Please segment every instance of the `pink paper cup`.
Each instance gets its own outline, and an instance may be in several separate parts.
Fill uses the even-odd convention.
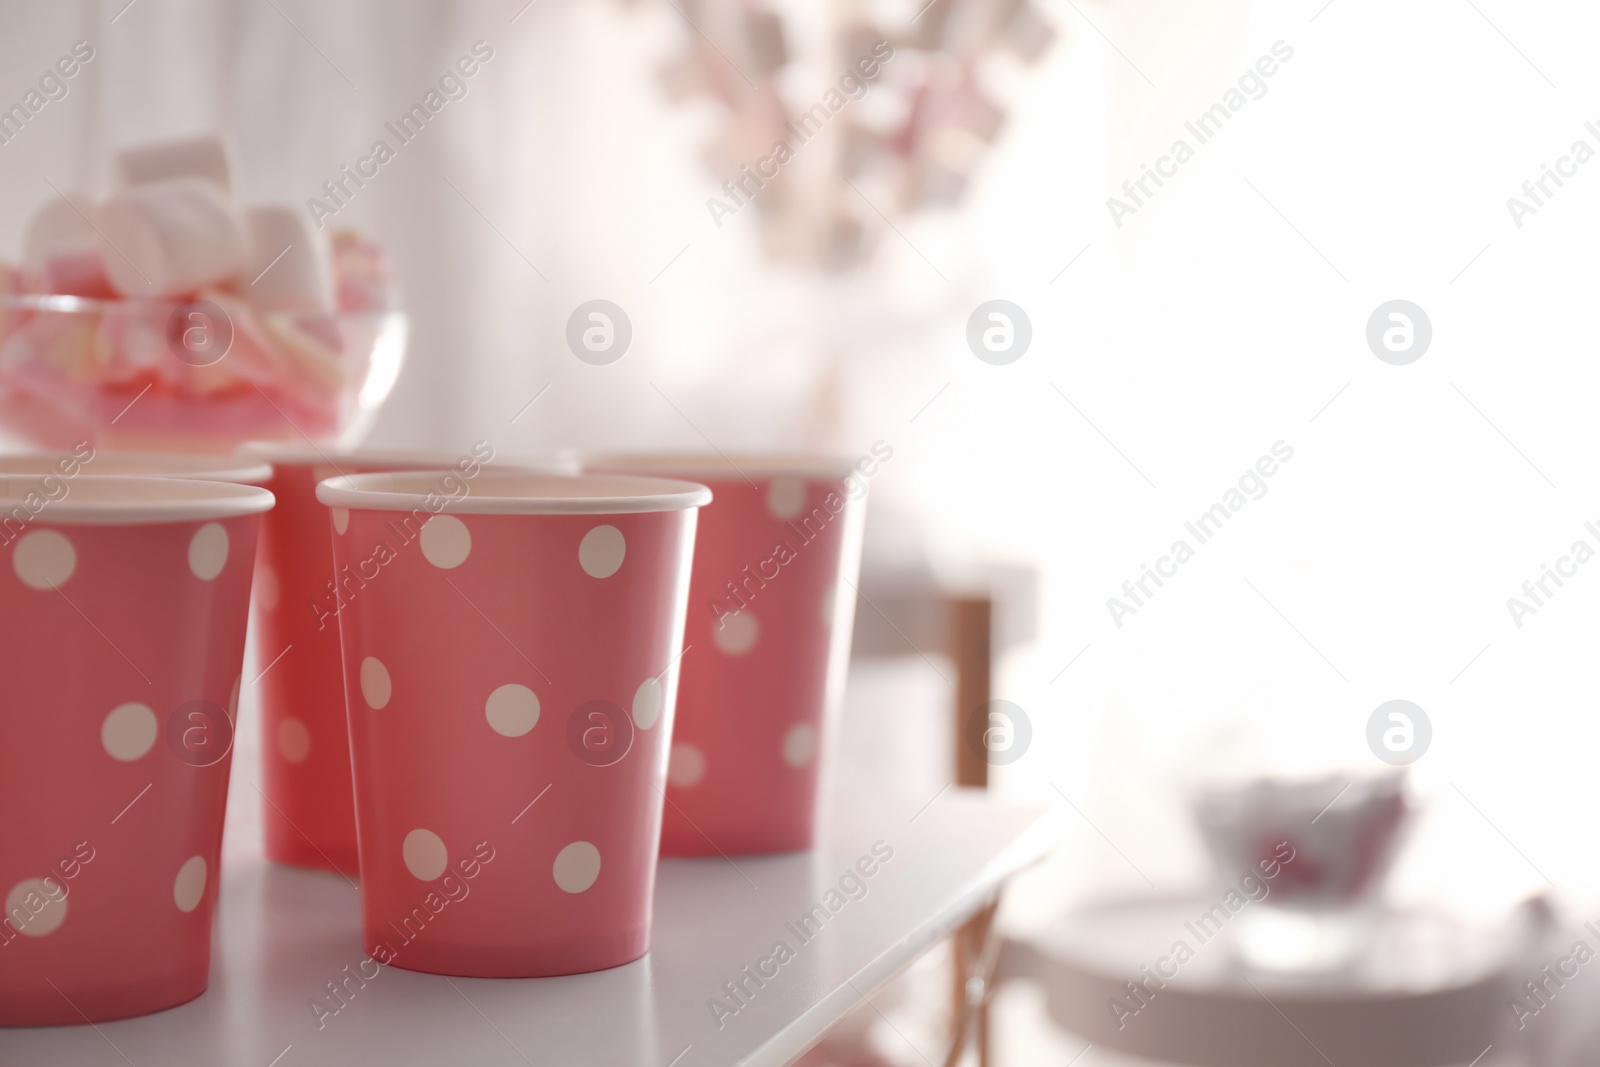
[[[264,462],[223,457],[160,453],[116,451],[95,448],[84,442],[67,451],[0,454],[0,478],[37,478],[50,476],[67,481],[80,475],[154,477],[230,482],[251,485],[264,485],[271,475],[271,468]]]
[[[818,805],[826,783],[830,743],[847,667],[860,556],[866,482],[848,460],[788,456],[642,455],[595,458],[586,468],[688,478],[709,485],[716,499],[701,515],[693,568],[679,706],[670,761],[662,850],[666,856],[781,852],[810,849],[815,841]]]
[[[55,1025],[103,1021],[156,1011],[193,999],[206,989],[233,728],[240,687],[248,601],[259,514],[272,506],[272,494],[261,488],[209,481],[76,476],[21,529],[0,530],[0,670],[8,694],[0,707],[0,811],[7,813],[0,843],[0,1025]],[[15,475],[0,481],[0,508],[9,513],[32,492]]]
[[[0,540],[17,537],[50,503],[70,493],[72,481],[81,475],[173,478],[264,485],[270,477],[272,469],[263,462],[196,455],[98,450],[85,441],[64,452],[35,452],[0,454],[0,491],[14,491],[19,498],[0,513]]]
[[[338,573],[356,578],[339,617],[352,750],[365,944],[374,960],[419,971],[482,977],[535,977],[603,969],[636,959],[648,950],[665,778],[697,511],[712,495],[701,485],[658,479],[492,472],[480,474],[470,495],[449,502],[433,492],[438,475],[424,472],[355,475],[322,482],[317,499],[349,516],[333,538]]]
[[[481,443],[462,453],[354,451],[266,444],[245,446],[241,455],[270,463],[268,487],[277,498],[277,506],[264,518],[255,584],[253,638],[260,665],[267,670],[261,679],[264,848],[268,858],[279,863],[355,876],[358,860],[338,615],[353,582],[334,571],[333,534],[348,522],[347,511],[333,515],[316,498],[317,482],[337,475],[424,469],[435,471],[433,489],[444,495],[471,494],[477,477],[496,456],[492,447]]]

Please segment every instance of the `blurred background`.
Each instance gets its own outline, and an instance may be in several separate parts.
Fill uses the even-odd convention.
[[[550,0],[452,3],[121,0],[43,5],[0,2],[0,101],[10,102],[77,40],[92,42],[95,59],[0,151],[0,257],[15,259],[29,211],[61,190],[102,185],[108,148],[224,128],[238,145],[247,201],[307,202],[481,41],[493,58],[337,215],[386,247],[412,326],[407,362],[368,442],[460,448],[484,439],[504,454],[647,447],[893,451],[872,481],[867,570],[922,571],[954,581],[998,567],[1032,575],[997,611],[1027,639],[1004,643],[993,691],[1026,711],[1033,737],[1023,757],[991,771],[991,790],[1060,808],[1071,844],[1013,888],[1002,921],[1023,941],[1078,905],[1131,893],[1195,891],[1208,869],[1188,800],[1197,782],[1230,766],[1307,774],[1379,767],[1366,736],[1375,707],[1402,698],[1426,710],[1432,739],[1410,770],[1421,813],[1387,891],[1395,899],[1491,923],[1531,894],[1547,893],[1572,920],[1600,919],[1600,858],[1589,843],[1599,725],[1593,664],[1600,576],[1581,567],[1528,615],[1507,606],[1600,520],[1593,470],[1600,380],[1591,322],[1600,168],[1579,164],[1533,199],[1523,190],[1583,142],[1600,149],[1600,83],[1587,51],[1600,19],[1592,5],[1481,0],[1225,0],[829,1]],[[949,779],[951,691],[940,651],[856,664],[841,744],[846,768],[931,796]],[[881,40],[893,56],[748,204],[724,188]],[[1004,986],[995,1006],[997,1063],[1068,1063],[1086,1044],[1048,1018],[1037,982]],[[1142,605],[1123,592],[1280,442],[1293,456]],[[613,301],[633,327],[623,359],[597,367],[568,349],[567,319],[587,300]],[[1392,299],[1414,302],[1431,322],[1431,344],[1413,364],[1393,366],[1368,346],[1368,318]],[[1021,308],[1032,340],[1014,363],[988,363],[967,343],[969,317],[991,299]],[[871,1038],[893,1063],[934,1056],[938,1022]],[[1201,141],[1189,127],[1233,91],[1242,102]],[[1134,1062],[1097,1047],[1084,1064]],[[1273,74],[1240,81],[1273,56]]]

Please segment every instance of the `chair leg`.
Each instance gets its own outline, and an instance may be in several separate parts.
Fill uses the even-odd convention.
[[[989,765],[981,748],[971,744],[970,718],[991,701],[992,655],[992,600],[986,596],[962,596],[949,599],[949,653],[956,669],[956,695],[954,710],[955,783],[961,786],[987,788]],[[992,926],[996,902],[974,917],[953,936],[953,982],[951,1008],[951,1049],[946,1067],[953,1067],[960,1059],[969,1040],[976,1040],[980,1067],[988,1067],[988,986],[999,940],[993,936]]]
[[[999,896],[960,928],[953,937],[954,961],[958,1000],[953,1005],[951,1045],[944,1067],[957,1067],[969,1043],[975,1044],[980,1067],[988,1067],[990,1060],[989,1033],[989,1007],[992,996],[992,981],[1002,941],[994,929],[994,921],[999,905]]]
[[[969,718],[991,701],[992,645],[992,601],[987,597],[960,597],[950,599],[949,653],[956,669],[954,720],[955,783],[960,786],[987,787],[989,763],[981,750],[970,743]]]

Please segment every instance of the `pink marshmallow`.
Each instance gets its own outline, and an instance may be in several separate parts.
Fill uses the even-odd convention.
[[[26,291],[24,277],[21,271],[7,263],[0,262],[0,346],[13,328],[25,321],[27,314],[25,310],[8,304],[7,298],[21,295]]]
[[[331,257],[325,236],[315,229],[304,212],[294,206],[273,204],[246,208],[244,219],[248,235],[247,260],[241,276],[240,294],[253,305],[264,310],[330,313],[334,306],[334,289],[330,263]]]
[[[337,286],[339,310],[343,312],[372,312],[389,310],[394,300],[388,262],[382,249],[353,230],[335,230],[330,237],[333,255],[333,270]]]
[[[232,150],[224,139],[214,134],[140,145],[117,152],[112,156],[110,169],[114,190],[122,191],[145,184],[183,177],[201,178],[216,184],[225,194],[232,196],[234,192]]]
[[[247,259],[244,224],[222,191],[214,183],[198,178],[178,178],[135,186],[111,197],[100,209],[95,222],[103,238],[106,272],[114,289],[129,298],[164,298],[192,292],[203,286],[230,280],[238,275]]]
[[[88,249],[69,254],[54,256],[46,260],[37,276],[37,284],[42,292],[53,295],[62,294],[94,299],[109,300],[118,297],[109,282],[100,248],[96,245]]]

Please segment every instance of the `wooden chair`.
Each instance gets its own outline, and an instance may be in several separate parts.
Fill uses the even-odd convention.
[[[1033,639],[1037,572],[1025,567],[998,565],[983,567],[957,577],[938,577],[923,571],[878,572],[865,568],[859,591],[852,655],[864,658],[943,654],[954,667],[953,694],[949,728],[954,756],[950,780],[957,786],[987,788],[990,763],[967,742],[967,720],[993,699],[992,682],[996,651]],[[954,1067],[969,1045],[975,1045],[980,1067],[990,1063],[988,1013],[1000,940],[993,926],[999,903],[998,897],[953,935],[950,1011],[950,1045],[946,1067]]]

